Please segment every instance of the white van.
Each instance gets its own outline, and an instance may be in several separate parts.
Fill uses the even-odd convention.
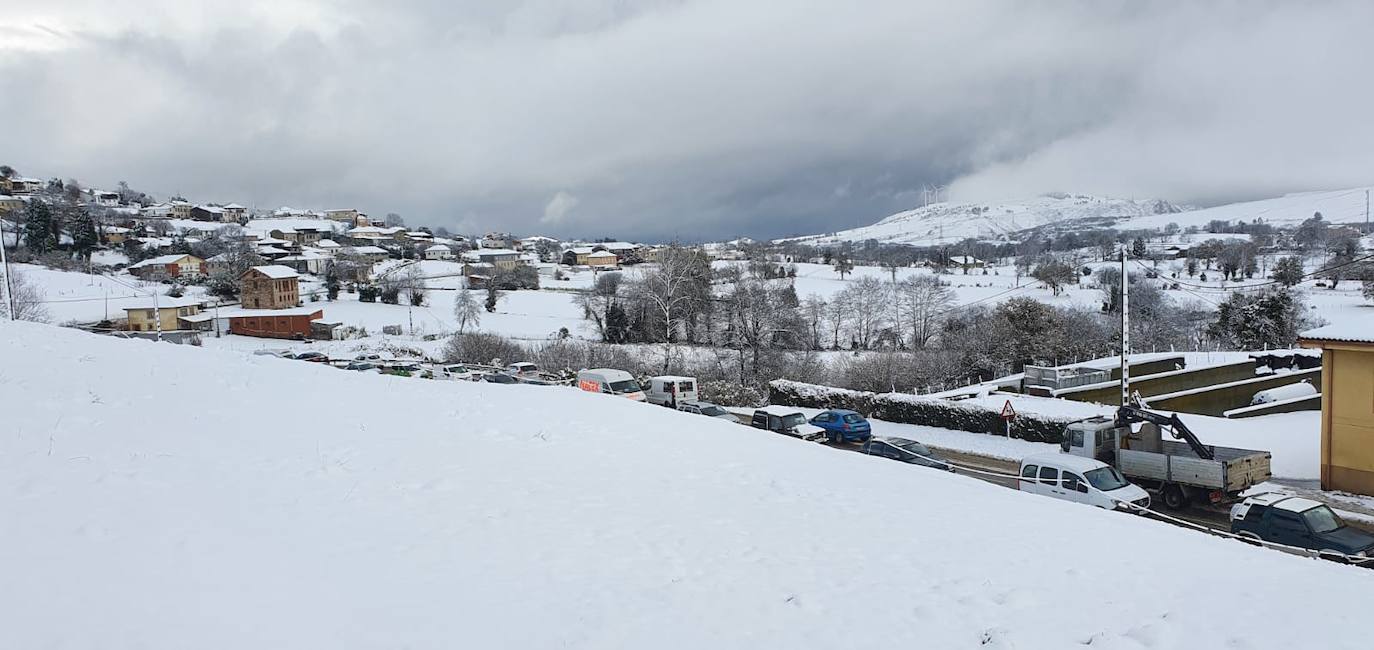
[[[658,376],[650,378],[645,391],[647,402],[675,409],[680,402],[689,401],[697,401],[698,397],[697,383],[695,377],[675,376]]]
[[[1127,481],[1116,468],[1094,459],[1068,454],[1049,453],[1029,456],[1021,461],[1018,490],[1086,504],[1108,509],[1129,509],[1122,501],[1147,508],[1150,503],[1149,494],[1142,488]]]
[[[645,401],[646,397],[642,389],[634,377],[627,372],[615,369],[599,368],[579,371],[577,375],[577,385],[579,389],[590,392],[619,395],[637,401]]]

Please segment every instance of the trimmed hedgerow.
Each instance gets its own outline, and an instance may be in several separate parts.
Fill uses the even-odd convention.
[[[979,433],[1004,434],[1005,426],[998,411],[979,405],[899,393],[875,393],[835,388],[785,380],[776,380],[769,383],[769,401],[773,404],[814,408],[842,408],[857,411],[869,417],[891,422],[928,426]],[[1060,443],[1065,426],[1075,419],[1022,412],[1013,420],[1011,433],[1013,437],[1038,442]]]

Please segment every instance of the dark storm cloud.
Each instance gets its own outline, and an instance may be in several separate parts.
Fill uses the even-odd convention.
[[[421,224],[590,236],[706,238],[795,234],[848,228],[918,204],[922,184],[951,183],[956,198],[1011,197],[1056,190],[1204,201],[1367,183],[1374,157],[1367,64],[1374,49],[1362,32],[1374,17],[1367,3],[911,2],[568,1],[387,3],[286,0],[218,4],[116,1],[36,3],[0,14],[0,120],[8,126],[0,159],[32,174],[76,176],[99,185],[123,179],[155,193],[179,192],[198,199],[323,208],[355,205],[375,214],[396,211]]]

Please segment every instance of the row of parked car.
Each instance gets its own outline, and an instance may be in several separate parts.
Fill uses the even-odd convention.
[[[1230,531],[1244,539],[1274,543],[1305,550],[1312,556],[1344,562],[1374,558],[1374,535],[1345,523],[1330,507],[1315,500],[1282,494],[1268,493],[1245,498],[1230,508]],[[1143,488],[1129,481],[1116,467],[1096,459],[1068,453],[1046,453],[1022,458],[1017,486],[1020,491],[1108,509],[1138,511],[1151,505],[1151,495]],[[954,467],[938,454],[917,441],[902,438],[873,436],[871,424],[858,412],[832,408],[809,418],[793,407],[769,406],[754,410],[751,426],[803,439],[833,443],[862,443],[862,452],[922,466],[953,471]],[[1374,567],[1373,559],[1365,564]]]

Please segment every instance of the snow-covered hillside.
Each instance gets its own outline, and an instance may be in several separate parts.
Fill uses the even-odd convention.
[[[1296,193],[1269,199],[1236,203],[1201,209],[1181,209],[1165,201],[1118,199],[1078,195],[1051,195],[1016,201],[985,203],[939,203],[889,216],[872,225],[829,234],[795,238],[790,241],[821,244],[845,241],[860,242],[872,239],[886,243],[925,245],[956,242],[968,238],[988,240],[1016,240],[1028,230],[1050,227],[1063,228],[1110,227],[1120,229],[1154,229],[1177,223],[1182,228],[1193,226],[1204,229],[1213,220],[1233,222],[1261,219],[1276,226],[1294,226],[1318,212],[1330,223],[1364,222],[1366,213],[1366,187],[1340,190]]]
[[[1123,229],[1162,228],[1172,221],[1184,227],[1191,226],[1204,227],[1213,220],[1232,222],[1260,219],[1277,227],[1295,226],[1319,212],[1328,223],[1363,223],[1366,217],[1366,193],[1372,188],[1354,188],[1341,190],[1294,193],[1271,199],[1234,203],[1172,215],[1147,215],[1124,220],[1115,226]]]
[[[971,479],[803,443],[750,428],[571,389],[420,380],[349,373],[311,364],[190,347],[113,339],[32,324],[1,323],[0,403],[6,417],[0,447],[0,576],[0,627],[6,647],[135,648],[617,648],[1107,647],[1363,648],[1373,573],[1220,540],[1144,519],[1023,494]]]
[[[872,239],[887,243],[926,245],[957,242],[969,238],[991,240],[1014,239],[1016,233],[1052,224],[1071,223],[1110,223],[1125,217],[1136,217],[1175,212],[1179,209],[1165,201],[1118,199],[1079,195],[1055,194],[1018,201],[991,203],[939,203],[891,215],[872,225],[824,235],[796,238],[795,242],[828,243],[843,241],[860,242]]]

